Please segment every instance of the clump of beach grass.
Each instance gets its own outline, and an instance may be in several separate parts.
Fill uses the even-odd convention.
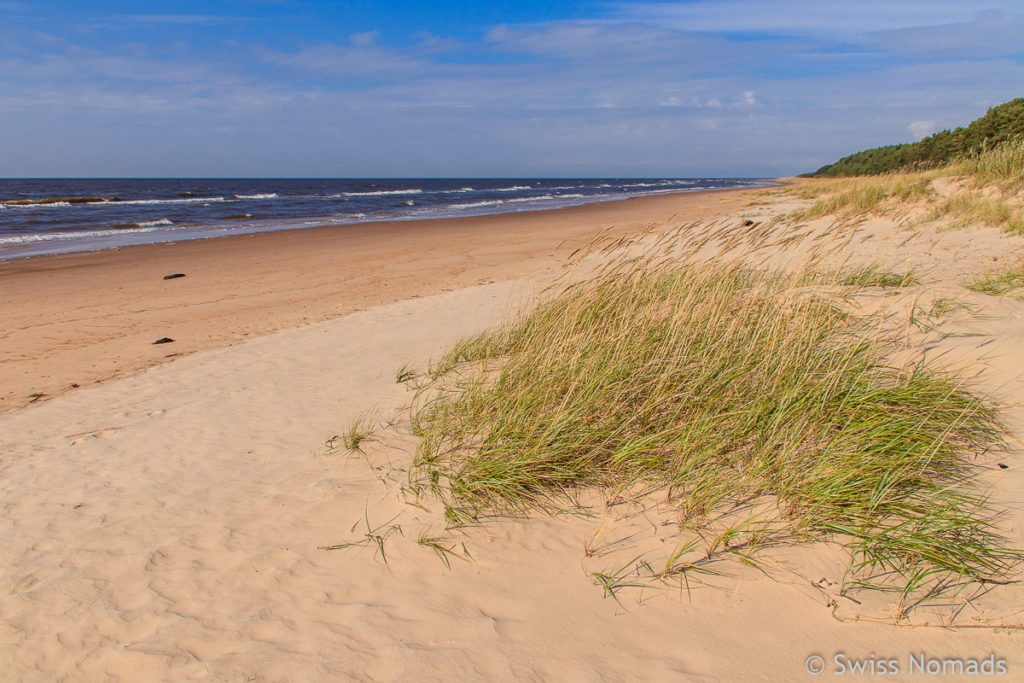
[[[799,221],[828,216],[848,218],[870,214],[888,216],[904,213],[923,203],[928,210],[920,220],[952,219],[951,227],[962,227],[975,223],[991,225],[1013,234],[1024,234],[1024,205],[1019,194],[1024,186],[1024,139],[961,157],[946,165],[928,170],[912,169],[881,175],[815,179],[798,183],[789,192],[800,198],[818,200],[809,207],[793,212],[786,217],[790,220]],[[961,188],[950,197],[936,191],[935,181],[941,178],[952,179]]]
[[[336,441],[340,440],[345,450],[352,452],[362,452],[362,447],[363,443],[372,438],[374,433],[373,424],[372,420],[368,416],[364,415],[353,420],[348,429],[338,435],[336,435],[327,441],[328,449],[334,450]]]
[[[1024,263],[1015,266],[991,272],[968,281],[964,286],[970,290],[994,296],[1000,296],[1024,294]]]
[[[1014,140],[990,149],[982,150],[974,154],[958,159],[947,167],[947,173],[971,177],[977,186],[993,185],[1007,192],[1018,192],[1024,184],[1024,139]]]
[[[962,186],[962,190],[934,205],[927,219],[935,220],[948,216],[954,219],[953,227],[961,227],[975,222],[998,227],[1011,234],[1024,234],[1024,200],[1020,193],[1024,185],[1024,140],[1016,140],[960,158],[938,171],[944,176],[957,178]]]
[[[865,287],[875,287],[892,288],[913,286],[921,283],[913,269],[903,274],[886,270],[876,265],[867,265],[842,274],[839,279],[839,283],[846,286]]]
[[[874,176],[823,180],[807,184],[797,191],[798,196],[808,199],[826,195],[807,208],[793,212],[787,217],[793,222],[828,216],[843,218],[870,213],[884,215],[910,202],[930,197],[933,193],[929,182],[936,176],[936,172],[909,172]]]
[[[422,437],[410,476],[410,489],[442,498],[449,523],[464,523],[488,515],[574,507],[574,493],[585,487],[662,492],[677,510],[680,525],[698,529],[712,519],[746,512],[768,517],[736,526],[772,530],[788,539],[832,539],[849,545],[851,582],[868,586],[876,577],[898,577],[906,591],[939,574],[986,582],[1006,576],[1022,556],[997,533],[996,518],[974,483],[978,455],[1001,444],[1004,432],[992,406],[966,389],[958,377],[922,362],[899,369],[886,361],[892,347],[880,324],[850,315],[840,282],[808,284],[804,273],[786,275],[727,264],[688,264],[666,259],[625,257],[593,278],[567,286],[512,322],[456,345],[434,370],[441,386],[414,409],[413,429]]]
[[[420,546],[431,549],[447,568],[451,568],[451,558],[459,559],[465,561],[471,561],[471,556],[464,542],[461,545],[461,554],[453,542],[441,536],[431,536],[426,529],[420,535],[417,542]]]
[[[1013,234],[1024,234],[1024,206],[1021,202],[1005,199],[999,196],[988,196],[976,191],[961,191],[946,199],[939,202],[930,210],[925,220],[938,220],[948,216],[952,218],[951,227],[964,227],[973,223],[980,223],[1001,228],[1006,232]]]

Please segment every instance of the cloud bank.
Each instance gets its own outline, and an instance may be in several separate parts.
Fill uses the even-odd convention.
[[[913,140],[941,128],[965,124],[990,106],[1022,94],[1024,16],[1014,2],[994,0],[976,5],[945,1],[808,3],[725,1],[609,5],[589,18],[512,24],[498,22],[453,34],[389,35],[386,21],[376,29],[309,39],[257,32],[261,16],[234,17],[214,2],[208,14],[113,15],[61,30],[32,21],[26,5],[0,2],[0,11],[13,14],[0,31],[0,176],[775,176],[803,172],[868,146]],[[216,37],[223,24],[240,27],[242,39]]]

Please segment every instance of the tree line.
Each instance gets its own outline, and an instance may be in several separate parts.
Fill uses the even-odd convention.
[[[885,146],[861,151],[820,168],[808,176],[829,176],[874,175],[906,169],[920,169],[941,166],[958,157],[968,155],[983,149],[990,149],[1012,139],[1024,137],[1024,98],[1018,98],[988,109],[987,113],[964,127],[940,131],[917,142]]]

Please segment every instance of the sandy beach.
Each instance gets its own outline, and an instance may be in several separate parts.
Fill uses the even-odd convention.
[[[272,331],[323,321],[372,306],[487,283],[546,273],[598,232],[627,236],[650,225],[664,225],[674,216],[710,220],[734,211],[749,201],[750,192],[705,192],[648,197],[549,211],[464,218],[327,227],[200,240],[63,255],[0,261],[0,299],[6,324],[0,343],[0,412],[16,409],[36,400],[134,372],[184,354],[220,347]],[[185,278],[164,281],[163,276],[182,272]],[[152,345],[163,337],[174,339],[174,344]]]
[[[904,679],[937,679],[912,663],[937,658],[1001,660],[1010,681],[1024,676],[1024,588],[996,585],[955,608],[935,607],[910,624],[890,624],[892,595],[859,605],[832,594],[844,568],[844,551],[826,544],[789,547],[771,555],[772,576],[735,561],[715,580],[688,590],[640,586],[608,598],[590,577],[671,545],[673,528],[659,507],[602,504],[592,517],[538,515],[529,519],[501,519],[444,536],[459,557],[441,554],[422,541],[445,534],[440,507],[414,504],[400,490],[416,443],[407,436],[376,440],[361,455],[331,446],[361,415],[399,416],[410,394],[395,378],[400,367],[422,367],[459,339],[498,321],[599,232],[618,238],[694,222],[762,225],[808,201],[747,190],[658,196],[547,212],[282,232],[1,262],[0,272],[4,335],[0,342],[0,678],[7,680],[258,680],[813,680],[814,655],[822,657],[830,676],[843,658],[898,659]],[[969,305],[928,351],[964,373],[973,387],[998,401],[1012,439],[983,481],[1008,511],[1003,523],[1013,542],[1024,545],[1024,360],[1024,302],[965,291],[962,281],[1024,252],[1024,240],[984,226],[953,230],[928,222],[910,230],[893,219],[872,218],[850,233],[849,259],[920,272],[920,285],[866,295],[863,306],[899,308],[952,295]],[[818,218],[798,229],[827,232],[832,221]],[[784,245],[763,260],[785,262]]]

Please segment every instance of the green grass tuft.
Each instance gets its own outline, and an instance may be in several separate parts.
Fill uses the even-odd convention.
[[[905,372],[887,365],[888,345],[869,324],[847,314],[832,282],[808,289],[804,275],[789,278],[736,267],[659,265],[633,259],[589,282],[570,286],[513,323],[459,344],[437,365],[438,382],[450,382],[421,405],[414,419],[422,438],[412,472],[413,489],[442,497],[451,522],[464,523],[485,514],[568,507],[573,490],[584,487],[664,489],[678,508],[680,523],[699,527],[714,516],[745,510],[771,510],[770,519],[750,521],[746,528],[759,530],[750,553],[775,529],[789,537],[841,539],[851,547],[851,578],[861,582],[880,575],[900,575],[908,587],[939,571],[984,581],[1008,573],[1021,557],[995,532],[993,514],[972,483],[977,455],[1001,443],[1004,431],[988,403],[963,389],[960,379],[922,363]],[[630,580],[621,572],[594,576],[611,596]],[[889,286],[903,286],[912,276],[875,272],[862,280]],[[741,546],[724,535],[724,547]]]
[[[989,273],[967,282],[964,286],[970,290],[994,296],[1016,295],[1024,292],[1024,263],[1017,266]]]
[[[882,287],[887,288],[915,286],[921,283],[912,269],[903,275],[890,271],[886,271],[876,265],[870,265],[844,273],[840,278],[839,283],[846,286],[867,287]]]
[[[816,179],[812,182],[799,184],[789,192],[801,198],[817,200],[812,206],[789,214],[789,220],[799,221],[828,216],[847,218],[869,214],[894,216],[907,211],[920,202],[928,204],[928,211],[921,220],[936,220],[950,217],[955,228],[977,223],[999,227],[1012,234],[1024,234],[1024,205],[1019,194],[1024,184],[1024,140],[1017,140],[957,158],[949,163],[929,170],[906,170],[882,175]],[[940,178],[956,179],[961,188],[955,195],[943,198],[935,192],[933,181]]]
[[[370,419],[364,417],[355,419],[348,429],[340,435],[343,447],[349,451],[361,451],[361,446],[366,440],[371,439],[373,435]]]
[[[998,227],[1011,234],[1024,234],[1024,207],[1019,202],[1009,201],[1000,197],[987,196],[974,190],[960,192],[943,201],[936,204],[927,215],[927,220],[936,220],[949,216],[953,218],[952,227],[963,227],[974,223],[978,223]]]
[[[401,384],[416,378],[416,373],[408,367],[407,363],[396,371],[396,383]]]
[[[972,177],[977,185],[994,185],[1008,192],[1017,192],[1024,184],[1024,139],[1018,139],[956,160],[949,167],[950,172]]]
[[[451,558],[469,561],[471,557],[465,543],[461,544],[462,553],[456,549],[453,542],[447,539],[440,537],[428,535],[428,531],[424,531],[417,540],[418,545],[431,549],[447,568],[451,568]]]
[[[317,546],[317,549],[326,551],[343,550],[363,546],[369,546],[375,548],[375,556],[379,556],[385,565],[389,564],[384,542],[393,534],[404,535],[401,526],[393,523],[394,519],[374,527],[370,522],[368,509],[364,509],[365,533],[357,540],[322,546]]]
[[[894,207],[920,199],[926,199],[932,195],[930,180],[936,175],[932,173],[917,172],[892,174],[877,176],[818,181],[801,190],[800,196],[810,198],[818,196],[824,192],[829,194],[824,198],[820,199],[807,209],[799,210],[789,215],[789,220],[800,221],[826,216],[847,217],[867,213],[884,214]]]

